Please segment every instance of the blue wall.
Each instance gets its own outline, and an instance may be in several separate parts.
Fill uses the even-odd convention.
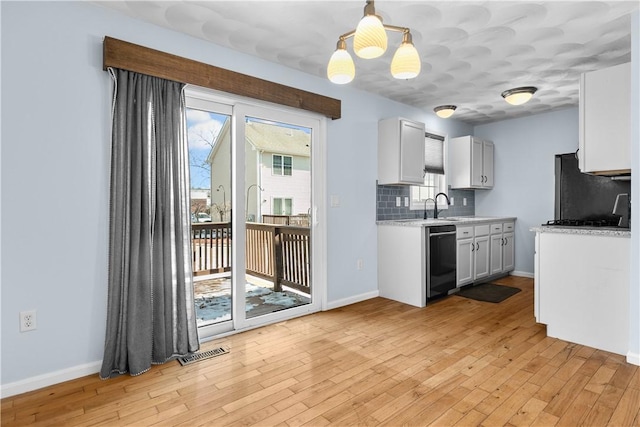
[[[436,115],[343,86],[332,85],[326,78],[317,77],[133,19],[89,2],[1,2],[2,104],[2,218],[1,384],[16,387],[26,382],[42,386],[56,379],[97,371],[102,356],[106,318],[108,199],[110,146],[109,133],[111,81],[102,67],[102,40],[105,35],[342,100],[342,119],[327,122],[327,194],[340,197],[340,207],[327,208],[327,217],[318,219],[327,225],[328,303],[333,305],[377,293],[376,177],[377,173],[377,124],[381,118],[400,116],[424,122],[430,128],[453,137],[472,133],[472,127],[454,120],[441,120]],[[31,309],[38,309],[38,330],[26,333],[18,332],[18,312]],[[363,270],[356,269],[357,259],[363,260]],[[327,59],[334,46],[327,44]]]
[[[476,126],[473,135],[491,140],[495,143],[495,187],[489,191],[477,190],[475,201],[476,215],[483,216],[516,216],[516,254],[515,269],[517,273],[534,274],[534,234],[528,230],[532,227],[539,225],[554,217],[554,154],[574,152],[578,149],[578,108],[568,109]]]

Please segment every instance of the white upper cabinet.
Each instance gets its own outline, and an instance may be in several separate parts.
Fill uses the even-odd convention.
[[[449,146],[449,167],[447,174],[451,187],[455,189],[489,189],[493,187],[494,183],[494,146],[493,142],[470,136],[466,136],[451,139]]]
[[[608,175],[630,174],[631,165],[630,160],[630,106],[630,62],[616,66],[582,74],[580,84],[579,118],[580,122],[579,149],[578,154],[580,170],[585,173]]]
[[[425,124],[401,118],[391,118],[379,121],[378,130],[378,184],[403,184],[422,185],[424,181],[425,133]]]

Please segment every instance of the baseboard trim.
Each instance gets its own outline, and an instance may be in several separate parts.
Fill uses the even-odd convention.
[[[629,351],[626,356],[626,361],[631,364],[635,365],[640,366],[640,354],[638,353],[634,353]]]
[[[334,301],[327,302],[326,310],[329,310],[345,306],[363,301],[370,299],[375,298],[379,296],[379,291],[377,290],[371,292],[365,293],[350,297]]]
[[[534,278],[534,274],[529,272],[521,271],[512,271],[511,273],[510,271],[510,275],[521,277],[530,278]]]
[[[102,361],[97,361],[90,363],[81,365],[49,373],[40,375],[11,383],[3,384],[0,389],[0,396],[3,398],[13,396],[56,384],[86,376],[98,373],[101,367]]]

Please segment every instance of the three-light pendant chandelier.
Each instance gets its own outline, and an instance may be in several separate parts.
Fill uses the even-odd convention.
[[[330,60],[327,69],[327,75],[330,81],[337,84],[345,84],[351,82],[355,76],[355,67],[353,59],[346,49],[346,39],[353,37],[353,48],[357,56],[366,59],[371,59],[379,57],[384,54],[387,48],[387,30],[403,33],[402,43],[394,54],[391,64],[391,74],[398,79],[410,79],[415,77],[420,73],[421,63],[419,55],[412,42],[412,38],[409,28],[388,25],[382,23],[382,18],[375,14],[374,0],[367,0],[364,9],[364,16],[358,25],[356,29],[339,36],[337,47]]]

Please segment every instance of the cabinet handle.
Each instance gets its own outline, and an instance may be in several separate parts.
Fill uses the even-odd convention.
[[[507,238],[504,238],[504,245],[508,244],[507,243]]]
[[[505,244],[505,239],[503,238],[501,239],[502,243],[501,241],[501,246],[504,246]]]
[[[475,246],[472,242],[471,248],[471,252],[474,252],[475,250]]]
[[[477,247],[476,246],[476,250],[479,250],[479,243],[476,243]]]

